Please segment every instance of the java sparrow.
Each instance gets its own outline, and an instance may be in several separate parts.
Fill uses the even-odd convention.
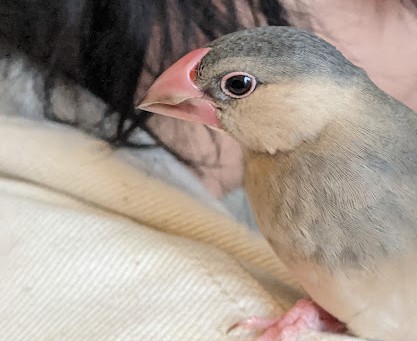
[[[263,27],[233,33],[219,38],[205,48],[192,51],[177,62],[158,78],[138,106],[145,110],[205,124],[228,133],[240,143],[244,154],[244,185],[261,232],[291,273],[320,307],[345,324],[352,334],[365,338],[389,341],[417,341],[417,114],[377,87],[368,77],[365,71],[350,62],[330,44],[311,33],[288,27]],[[283,327],[279,319],[273,324],[264,324],[270,332],[271,340],[278,337]],[[261,319],[246,323],[263,325]]]

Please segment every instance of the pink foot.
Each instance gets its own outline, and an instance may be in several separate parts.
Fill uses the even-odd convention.
[[[229,331],[239,327],[250,329],[263,329],[264,333],[255,340],[258,341],[291,341],[296,340],[297,336],[304,331],[311,330],[338,333],[346,332],[345,325],[332,316],[311,300],[303,299],[297,302],[294,307],[289,310],[286,314],[275,319],[267,319],[256,317],[251,317],[237,323],[230,327]]]

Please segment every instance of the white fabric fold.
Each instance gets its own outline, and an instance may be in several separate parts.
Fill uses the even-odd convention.
[[[236,222],[180,191],[144,174],[129,163],[123,154],[114,150],[107,144],[71,128],[10,117],[0,117],[0,340],[246,340],[249,332],[236,330],[226,336],[226,329],[237,320],[253,315],[271,316],[290,307],[301,294],[282,265],[264,240]]]

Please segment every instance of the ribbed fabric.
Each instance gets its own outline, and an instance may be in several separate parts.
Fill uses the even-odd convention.
[[[74,130],[56,125],[9,118],[0,119],[0,340],[246,340],[248,332],[237,330],[226,336],[226,329],[236,321],[252,315],[270,316],[290,306],[299,294],[284,268],[264,240],[220,213],[207,208],[196,200],[134,168],[106,144]]]

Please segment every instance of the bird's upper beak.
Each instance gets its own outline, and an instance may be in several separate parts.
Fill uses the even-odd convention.
[[[141,103],[136,103],[137,108],[155,113],[203,124],[219,129],[222,127],[215,113],[216,109],[209,99],[204,97],[204,93],[198,88],[193,79],[195,75],[196,69],[201,60],[210,50],[209,48],[202,48],[191,51],[175,63],[162,74],[153,84],[145,95]]]

